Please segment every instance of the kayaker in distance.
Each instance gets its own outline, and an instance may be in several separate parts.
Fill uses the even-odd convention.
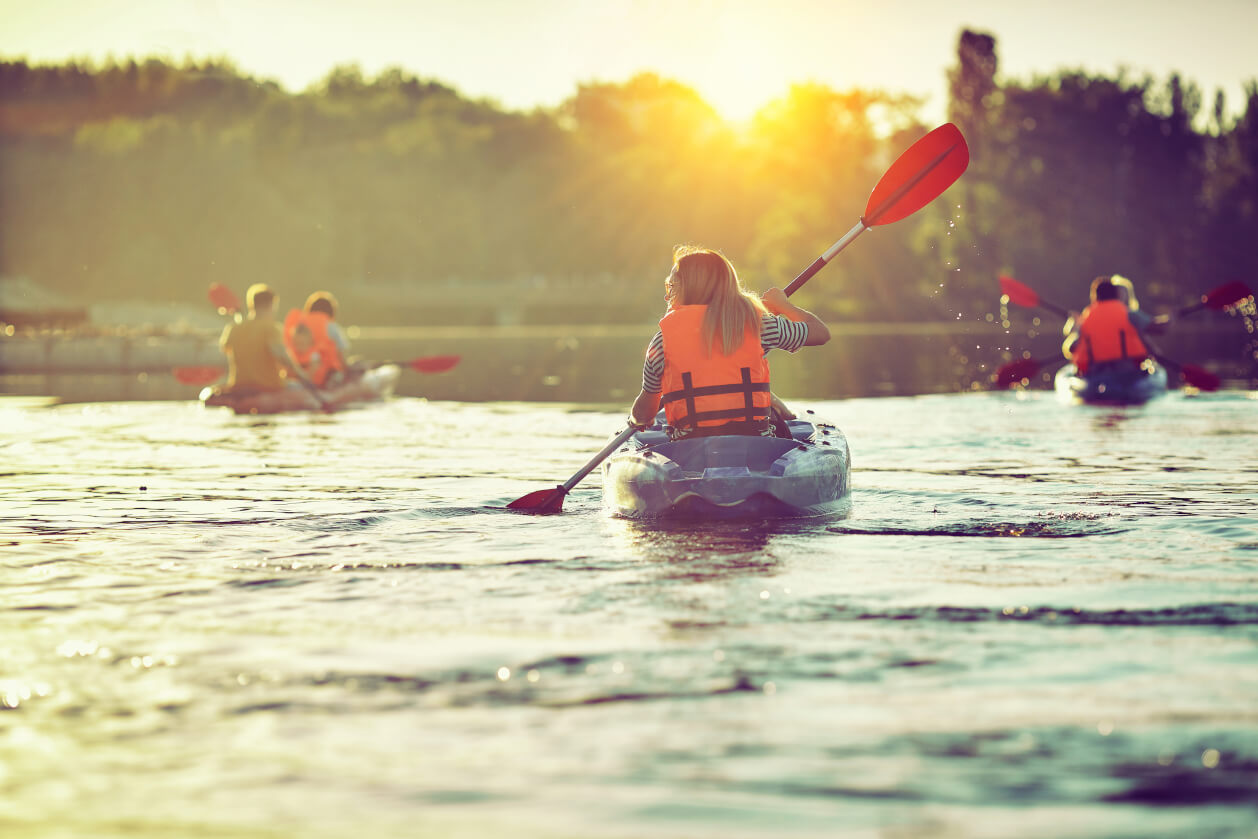
[[[794,353],[804,346],[821,346],[830,340],[830,329],[815,315],[790,303],[782,289],[772,288],[759,297],[743,288],[731,263],[719,252],[700,247],[680,246],[674,249],[672,269],[665,281],[665,299],[668,309],[647,349],[641,390],[632,406],[630,420],[643,428],[653,423],[662,403],[671,439],[722,434],[775,436],[772,408],[776,400],[771,394],[769,367],[764,355],[772,348]]]
[[[280,324],[275,320],[274,311],[279,298],[267,285],[258,283],[249,287],[246,294],[248,317],[241,322],[229,324],[221,335],[220,348],[228,359],[228,378],[224,391],[228,393],[254,393],[283,390],[287,387],[302,387],[296,380],[286,380],[287,375],[306,382],[308,387],[314,385],[288,351]]]
[[[348,373],[347,357],[349,345],[344,333],[335,321],[337,299],[328,291],[315,291],[307,298],[302,310],[290,310],[285,318],[284,329],[284,340],[294,358],[306,369],[317,386],[324,388],[332,387],[340,383]],[[311,340],[299,347],[297,337],[298,329],[303,329],[310,334]]]
[[[1139,366],[1149,355],[1148,341],[1140,324],[1151,325],[1155,320],[1142,313],[1137,314],[1138,304],[1134,310],[1129,306],[1135,294],[1128,279],[1120,277],[1099,276],[1093,280],[1090,289],[1090,304],[1080,313],[1071,312],[1063,330],[1065,337],[1062,347],[1064,356],[1072,361],[1080,375],[1100,365],[1124,365]]]

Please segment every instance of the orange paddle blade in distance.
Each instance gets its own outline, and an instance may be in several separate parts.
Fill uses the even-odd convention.
[[[242,310],[238,297],[226,286],[216,282],[210,284],[208,295],[210,301],[222,314],[229,314]]]
[[[421,373],[438,373],[447,371],[455,367],[462,360],[460,355],[442,355],[417,358],[411,361],[407,362],[407,366]]]
[[[1034,290],[1013,278],[1005,275],[999,276],[999,282],[1002,293],[1012,302],[1017,305],[1032,308],[1039,306],[1041,302],[1038,295]]]
[[[1233,281],[1215,289],[1201,299],[1202,305],[1212,309],[1225,309],[1236,305],[1253,296],[1253,292],[1243,282]]]
[[[222,378],[226,371],[222,367],[210,365],[202,365],[198,366],[175,367],[172,372],[176,379],[183,384],[200,386],[210,384]]]
[[[1180,365],[1180,372],[1187,384],[1202,391],[1210,392],[1217,391],[1221,385],[1221,380],[1218,376],[1203,368],[1189,364]]]
[[[1004,365],[998,369],[994,379],[997,388],[1007,388],[1026,380],[1033,378],[1039,371],[1042,364],[1038,359],[1022,359]]]

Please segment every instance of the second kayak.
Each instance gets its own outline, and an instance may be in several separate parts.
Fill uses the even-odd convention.
[[[208,407],[229,407],[237,414],[267,414],[338,409],[352,404],[382,400],[392,395],[401,369],[392,363],[369,369],[340,385],[319,391],[323,404],[307,389],[300,387],[287,387],[278,391],[230,392],[217,387],[206,387],[200,394],[201,402]]]
[[[1105,405],[1139,405],[1165,393],[1168,386],[1166,369],[1148,358],[1138,366],[1129,362],[1095,365],[1087,374],[1080,374],[1074,364],[1068,364],[1059,369],[1054,378],[1054,388],[1059,398],[1068,402]]]

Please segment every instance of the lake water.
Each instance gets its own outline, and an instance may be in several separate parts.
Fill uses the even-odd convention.
[[[0,398],[0,836],[9,837],[414,837],[1251,837],[1258,834],[1258,396],[1244,391],[1169,396],[1137,410],[1070,408],[1043,392],[790,402],[838,422],[852,445],[854,494],[849,515],[809,520],[659,527],[605,516],[596,473],[572,493],[559,517],[524,516],[502,509],[511,499],[567,479],[618,429],[625,406],[399,400],[338,414],[249,419],[179,401],[58,404],[37,397]]]

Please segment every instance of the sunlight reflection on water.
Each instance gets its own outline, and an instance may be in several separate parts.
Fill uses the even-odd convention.
[[[1257,420],[1250,394],[1226,393],[1189,400],[1176,393],[1142,409],[1105,412],[1059,406],[1049,394],[941,396],[806,403],[849,434],[855,491],[849,515],[811,520],[660,526],[605,517],[595,474],[573,492],[561,517],[528,517],[504,510],[508,500],[567,478],[619,427],[624,407],[399,400],[337,415],[242,419],[182,402],[57,405],[34,399],[0,398],[0,544],[0,798],[6,835],[80,834],[387,835],[749,835],[1061,835],[1233,835],[1252,830],[1258,758],[1254,705],[1258,653],[1258,516],[1255,511]]]

